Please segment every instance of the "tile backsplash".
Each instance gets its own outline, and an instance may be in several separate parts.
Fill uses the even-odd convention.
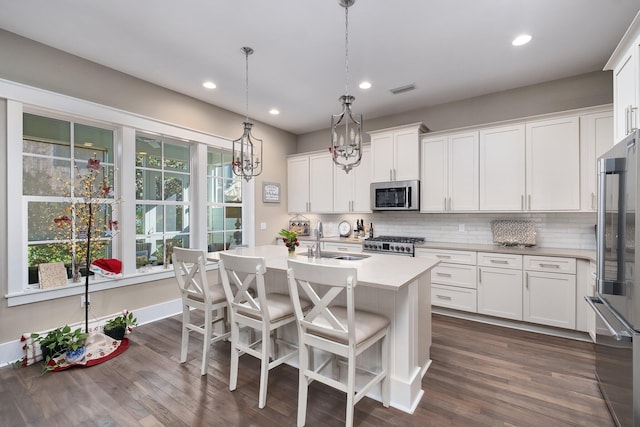
[[[449,242],[483,244],[493,244],[491,220],[521,220],[534,222],[536,232],[536,246],[542,247],[569,248],[595,250],[595,241],[594,226],[596,222],[596,213],[527,213],[497,214],[485,213],[427,214],[407,212],[380,212],[382,213],[356,215],[352,214],[333,214],[309,216],[313,228],[318,219],[323,221],[325,236],[338,236],[338,224],[344,220],[349,221],[354,229],[356,220],[362,218],[367,226],[372,222],[374,227],[374,235],[386,235],[424,237],[426,241],[437,242]]]

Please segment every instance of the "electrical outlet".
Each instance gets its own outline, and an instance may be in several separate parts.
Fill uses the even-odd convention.
[[[261,230],[265,230],[267,227],[267,223],[265,222],[261,222],[260,224],[260,228]]]
[[[85,306],[85,296],[83,295],[81,295],[81,308],[84,308]],[[88,302],[90,306],[90,297],[89,295]]]
[[[457,231],[461,232],[465,232],[465,224],[459,224],[459,230]]]

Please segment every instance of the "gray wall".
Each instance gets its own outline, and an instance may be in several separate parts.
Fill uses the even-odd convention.
[[[501,121],[542,114],[612,103],[613,99],[612,73],[599,71],[572,77],[504,91],[468,99],[383,117],[369,119],[364,116],[364,132],[413,123],[422,122],[432,131],[438,131]],[[330,145],[329,131],[327,129],[297,136],[297,153],[325,149]],[[365,141],[370,140],[366,134]]]
[[[241,136],[244,117],[116,71],[0,29],[0,78],[94,102],[162,121],[232,139]],[[264,140],[264,171],[256,180],[255,214],[257,222],[267,222],[266,231],[256,227],[256,244],[272,243],[279,230],[288,219],[286,202],[262,204],[261,183],[265,181],[282,183],[282,191],[286,196],[286,156],[295,152],[297,136],[256,121],[253,134]],[[85,317],[76,296],[8,308],[5,298],[0,303],[0,343],[16,340],[22,332],[38,331],[80,321]],[[144,284],[91,293],[92,316],[99,317],[118,312],[125,308],[131,310],[178,299],[180,294],[173,278]],[[7,292],[6,258],[7,244],[6,233],[7,227],[16,225],[7,223],[7,208],[6,189],[16,177],[6,177],[6,144],[14,142],[6,140],[6,103],[0,94],[0,287],[2,296]]]

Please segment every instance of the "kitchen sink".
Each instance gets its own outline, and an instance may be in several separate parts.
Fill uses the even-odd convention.
[[[368,255],[356,254],[351,254],[336,252],[321,252],[321,257],[326,258],[342,260],[362,260],[370,257]]]

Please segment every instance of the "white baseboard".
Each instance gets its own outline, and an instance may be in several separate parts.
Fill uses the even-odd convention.
[[[174,300],[142,308],[136,309],[134,314],[138,321],[138,325],[142,325],[173,316],[182,312],[182,304],[181,299]],[[21,361],[24,356],[23,344],[19,338],[14,341],[5,342],[0,344],[0,366],[12,364],[17,361]],[[113,318],[121,313],[114,313],[113,315],[105,316],[99,319],[94,319],[90,321],[90,331],[93,325],[98,324],[103,320]],[[83,326],[83,322],[78,324],[70,325],[71,327]],[[29,331],[17,331],[18,335]]]

